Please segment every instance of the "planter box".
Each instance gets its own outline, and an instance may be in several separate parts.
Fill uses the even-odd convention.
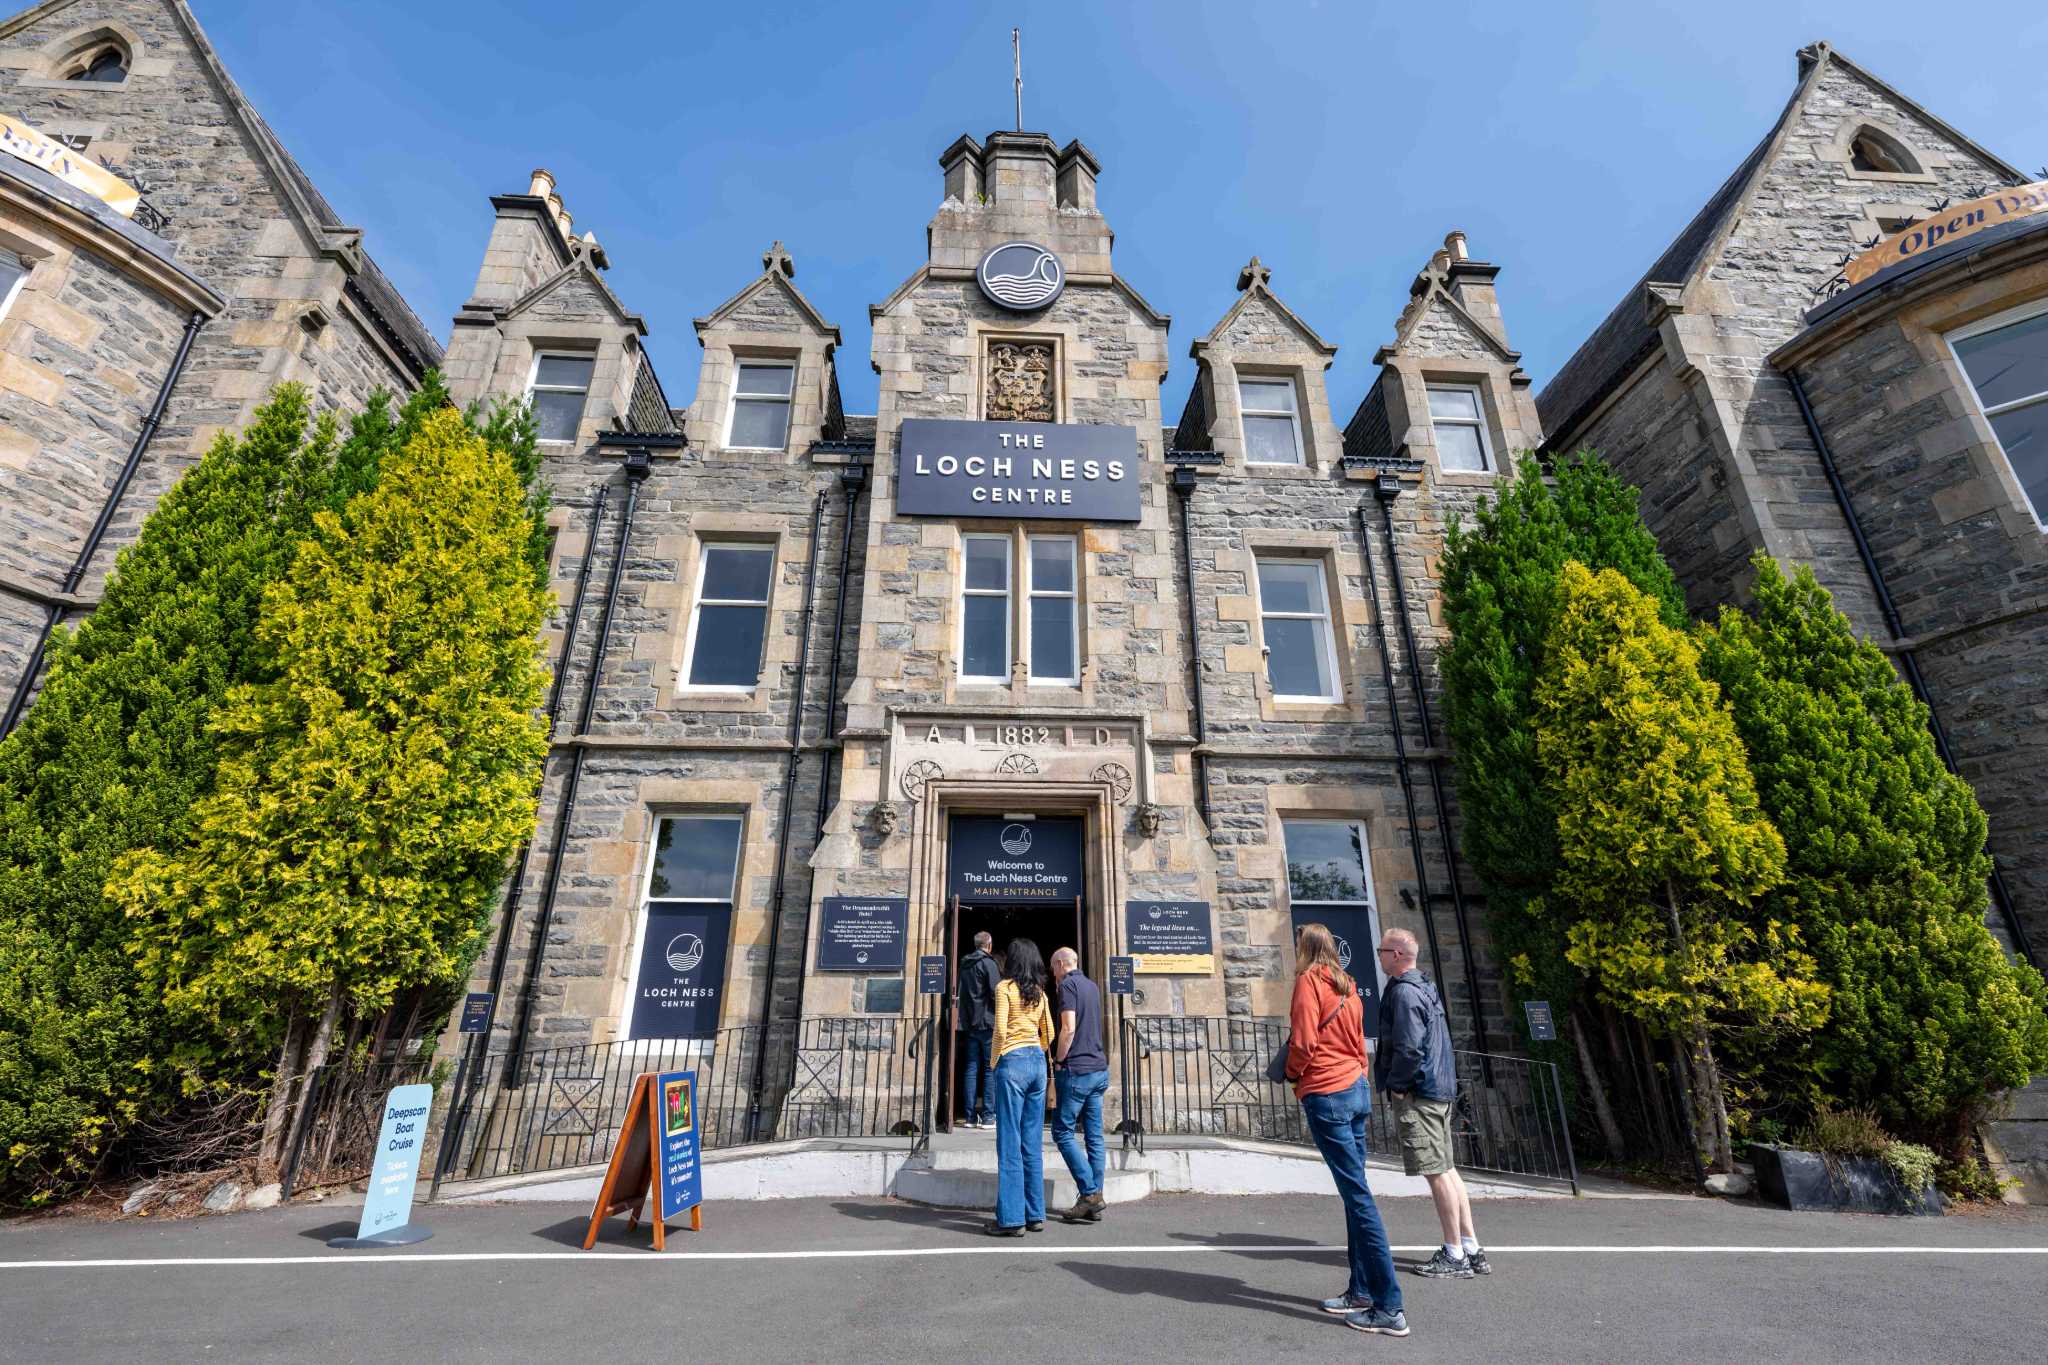
[[[1902,1189],[1888,1164],[1877,1158],[1825,1158],[1819,1153],[1758,1145],[1751,1150],[1761,1193],[1768,1199],[1793,1211],[1825,1211],[1938,1216],[1942,1213],[1941,1198],[1932,1185],[1914,1194]]]

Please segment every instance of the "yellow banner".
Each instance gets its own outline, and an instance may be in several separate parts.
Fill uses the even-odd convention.
[[[1213,974],[1215,970],[1215,954],[1148,954],[1134,958],[1134,974]]]
[[[1929,249],[2048,209],[2048,180],[2008,189],[1954,206],[1887,237],[1849,261],[1842,273],[1852,286],[1887,268],[1904,263]]]
[[[38,132],[18,119],[0,115],[0,149],[20,159],[36,165],[67,183],[100,199],[123,216],[132,216],[141,198],[139,191],[126,183],[89,158]]]

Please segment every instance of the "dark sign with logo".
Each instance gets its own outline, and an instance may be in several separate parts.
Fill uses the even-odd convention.
[[[1554,1041],[1557,1037],[1550,1003],[1546,1001],[1526,1001],[1524,1007],[1531,1041]]]
[[[715,1035],[719,1023],[732,916],[731,903],[651,901],[648,906],[630,1021],[630,1038],[708,1038]]]
[[[1378,939],[1375,920],[1369,908],[1363,906],[1296,903],[1291,910],[1292,924],[1296,933],[1307,923],[1320,923],[1328,928],[1336,941],[1340,965],[1357,983],[1363,997],[1365,1035],[1370,1039],[1378,1035],[1379,979],[1376,954]]]
[[[992,248],[977,265],[976,278],[983,295],[998,306],[1013,312],[1034,312],[1049,306],[1063,290],[1065,279],[1063,266],[1054,252],[1036,243],[1013,241]]]
[[[1070,902],[1082,892],[1083,832],[1081,819],[1049,818],[1015,822],[996,816],[957,816],[952,819],[948,867],[948,893],[970,902]]]
[[[820,927],[816,965],[819,970],[899,971],[905,966],[908,902],[905,898],[825,897],[820,905]]]
[[[658,1127],[660,1159],[659,1185],[660,1189],[659,1217],[666,1221],[703,1202],[697,1117],[696,1071],[683,1071],[659,1075],[656,1081],[659,1111]]]
[[[918,990],[921,995],[941,995],[945,993],[947,976],[947,959],[942,956],[920,956],[919,961],[919,981]]]
[[[1086,424],[907,419],[901,423],[896,485],[896,508],[900,514],[960,517],[1042,518],[1136,522],[1141,515],[1136,427]]]
[[[460,1018],[459,1032],[463,1034],[484,1033],[489,1025],[493,994],[489,992],[467,993]]]
[[[1137,960],[1136,970],[1147,974],[1201,972],[1213,970],[1213,920],[1210,903],[1203,901],[1132,900],[1126,904],[1126,947]]]
[[[1134,994],[1134,959],[1129,956],[1112,956],[1109,960],[1109,991],[1112,996],[1129,995]]]

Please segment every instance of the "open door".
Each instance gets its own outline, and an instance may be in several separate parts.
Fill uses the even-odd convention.
[[[958,931],[960,918],[960,899],[956,894],[949,902],[944,935],[944,949],[948,965],[948,988],[941,1007],[941,1027],[945,1067],[938,1130],[951,1134],[955,1097],[957,1016],[959,981]]]

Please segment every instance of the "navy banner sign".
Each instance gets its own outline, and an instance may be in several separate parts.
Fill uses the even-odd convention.
[[[941,995],[945,993],[948,973],[947,959],[942,956],[919,956],[919,994],[924,995]]]
[[[1135,968],[1135,959],[1130,956],[1112,956],[1109,960],[1109,972],[1108,977],[1109,989],[1111,996],[1122,996],[1133,995],[1135,988],[1134,976]]]
[[[715,1035],[719,1022],[732,917],[731,903],[653,901],[648,904],[629,1030],[630,1038],[709,1038]]]
[[[659,1180],[659,1219],[667,1220],[703,1203],[696,1101],[696,1071],[682,1071],[662,1074],[656,1080],[658,1100]]]
[[[908,899],[902,898],[825,897],[822,902],[816,969],[830,971],[901,971],[906,961]]]
[[[1377,1037],[1379,994],[1379,978],[1376,953],[1378,938],[1375,920],[1369,907],[1346,904],[1319,904],[1297,903],[1291,909],[1292,927],[1296,933],[1307,923],[1321,923],[1330,930],[1336,942],[1341,967],[1355,979],[1363,996],[1365,1034],[1369,1039]]]
[[[970,902],[1070,902],[1082,893],[1083,821],[1073,818],[1045,818],[1015,823],[998,816],[955,816],[952,821],[948,865],[948,893]]]
[[[1548,1001],[1526,1001],[1524,1007],[1531,1041],[1555,1041],[1557,1036],[1551,1006]]]
[[[460,1018],[459,1031],[462,1035],[487,1032],[490,1022],[493,994],[489,992],[473,992],[466,995]]]
[[[901,424],[896,483],[896,510],[906,515],[1060,519],[1103,522],[1136,522],[1141,516],[1137,432],[1135,427],[1085,424],[906,419]]]
[[[1213,919],[1209,901],[1132,900],[1126,903],[1126,946],[1137,959],[1136,971],[1147,974],[1208,972],[1214,969]]]

